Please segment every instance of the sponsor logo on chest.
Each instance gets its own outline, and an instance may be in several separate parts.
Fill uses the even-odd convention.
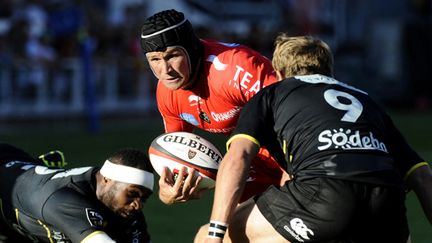
[[[255,78],[251,73],[247,71],[242,67],[238,65],[236,65],[236,71],[233,78],[229,81],[230,85],[237,89],[243,90],[245,93],[245,95],[253,94],[253,95],[257,93],[261,88],[261,82],[260,80]]]
[[[234,118],[238,116],[241,110],[241,107],[235,106],[231,109],[227,111],[223,112],[217,112],[210,110],[210,117],[206,111],[200,110],[207,106],[202,98],[196,95],[190,95],[188,98],[189,105],[192,107],[197,107],[198,117],[203,121],[209,124],[212,123],[210,118],[217,122],[223,122]],[[187,113],[181,113],[179,116],[181,119],[193,125],[197,126],[200,124],[193,114]]]
[[[241,108],[237,106],[235,106],[235,107],[226,112],[221,113],[217,113],[212,111],[211,114],[212,118],[217,122],[220,122],[228,120],[233,118],[237,116],[241,110]]]

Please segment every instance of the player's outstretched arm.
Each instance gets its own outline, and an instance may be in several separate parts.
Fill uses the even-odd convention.
[[[159,181],[159,197],[162,202],[168,205],[175,203],[188,201],[190,199],[196,199],[201,198],[202,194],[207,190],[205,189],[197,190],[202,178],[201,176],[195,177],[195,170],[191,169],[187,172],[187,167],[182,167],[179,173],[177,178],[174,180],[173,176],[170,171],[166,166],[161,174]]]
[[[243,138],[238,138],[233,140],[227,153],[224,157],[220,165],[217,176],[215,193],[211,215],[210,226],[215,223],[216,227],[209,227],[208,236],[203,237],[203,231],[199,232],[195,240],[195,243],[204,241],[205,243],[216,242],[222,242],[226,230],[235,211],[244,188],[245,183],[249,173],[250,163],[253,157],[257,154],[259,147],[255,143]]]
[[[418,168],[410,174],[407,179],[407,183],[408,187],[412,189],[416,194],[422,207],[424,212],[430,223],[432,226],[432,169],[429,165],[425,165]]]

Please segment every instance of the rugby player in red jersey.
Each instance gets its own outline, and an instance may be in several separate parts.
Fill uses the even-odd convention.
[[[257,52],[243,45],[219,42],[214,40],[200,39],[196,36],[190,23],[181,12],[174,10],[167,10],[155,14],[144,21],[141,34],[141,45],[152,71],[159,81],[157,87],[156,95],[158,108],[163,118],[166,132],[183,131],[192,132],[194,128],[199,128],[209,132],[229,135],[236,125],[241,110],[248,100],[264,87],[276,82],[276,76],[269,60]],[[286,180],[287,175],[265,148],[261,148],[251,165],[247,184],[241,202],[265,190],[271,184],[277,185]],[[176,184],[167,170],[161,175],[159,197],[166,204],[185,201],[191,197],[195,198],[200,196],[200,192],[194,190],[201,179],[193,181],[191,176],[185,178],[185,167]]]

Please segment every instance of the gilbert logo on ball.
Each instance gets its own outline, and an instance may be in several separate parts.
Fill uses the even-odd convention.
[[[219,165],[222,159],[222,156],[218,149],[209,141],[195,134],[187,132],[172,132],[163,134],[155,138],[152,142],[149,149],[149,158],[156,172],[160,175],[164,167],[168,167],[174,176],[184,166],[195,169],[195,176],[200,175],[203,179],[200,184],[200,188],[213,188],[215,183],[216,176]]]

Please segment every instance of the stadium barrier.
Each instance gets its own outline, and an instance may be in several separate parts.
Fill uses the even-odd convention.
[[[25,60],[19,60],[7,65],[0,65],[0,119],[35,118],[55,117],[56,116],[63,117],[83,115],[88,107],[87,97],[94,97],[94,104],[99,114],[115,114],[134,113],[138,111],[144,112],[155,109],[154,92],[156,81],[152,74],[142,60],[131,58],[122,60],[118,62],[104,59],[96,59],[92,64],[90,75],[90,80],[85,80],[83,64],[79,58],[71,58],[49,63],[42,63]],[[94,86],[93,93],[89,94],[87,81]]]

